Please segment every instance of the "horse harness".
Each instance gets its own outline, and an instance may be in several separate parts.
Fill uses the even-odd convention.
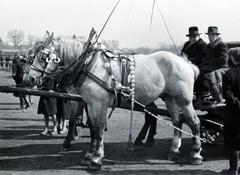
[[[109,115],[109,119],[115,107],[119,107],[121,99],[122,95],[123,97],[123,91],[125,93],[125,97],[129,97],[129,96],[131,92],[131,87],[129,87],[128,78],[129,80],[130,66],[130,62],[134,60],[134,58],[130,58],[127,56],[120,53],[115,54],[112,52],[108,50],[100,49],[95,49],[93,50],[88,52],[89,55],[92,54],[89,60],[87,56],[86,57],[85,62],[83,66],[73,82],[74,87],[81,87],[81,86],[87,76],[103,88],[109,92],[114,94],[115,96],[111,111]],[[111,78],[112,80],[111,85],[109,85],[105,82],[95,75],[90,71],[93,66],[97,60],[98,59],[94,56],[99,52],[101,53],[104,62],[104,66],[106,69],[108,74]],[[120,66],[121,73],[121,82],[118,82],[115,77],[110,63],[112,59],[120,61],[121,68]]]

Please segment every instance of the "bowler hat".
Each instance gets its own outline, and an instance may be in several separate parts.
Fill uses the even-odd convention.
[[[218,31],[218,27],[214,26],[209,26],[208,28],[208,32],[204,34],[215,34],[219,35],[220,33]]]
[[[185,35],[188,36],[186,37],[199,35],[202,33],[198,33],[198,27],[194,26],[190,26],[192,27],[189,27],[189,34]]]

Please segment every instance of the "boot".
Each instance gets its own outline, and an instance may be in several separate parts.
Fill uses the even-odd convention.
[[[221,85],[220,84],[217,84],[209,86],[210,92],[215,102],[210,106],[214,107],[218,107],[226,105],[225,104],[225,99],[223,98]]]

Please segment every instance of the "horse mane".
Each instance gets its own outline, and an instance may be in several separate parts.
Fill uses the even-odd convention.
[[[61,38],[58,42],[57,47],[55,47],[58,55],[61,60],[61,64],[65,66],[67,66],[69,65],[80,56],[83,50],[84,42],[84,41],[77,38]]]

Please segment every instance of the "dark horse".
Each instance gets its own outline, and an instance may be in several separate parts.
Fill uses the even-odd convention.
[[[130,80],[135,84],[135,99],[145,105],[150,103],[159,98],[163,98],[166,103],[167,108],[172,117],[173,125],[181,129],[183,122],[187,123],[195,137],[193,137],[193,146],[191,154],[191,164],[200,164],[202,160],[201,152],[200,129],[200,122],[192,105],[194,81],[199,73],[198,68],[180,57],[169,52],[164,51],[160,51],[147,55],[136,55],[127,59],[135,61],[132,69],[135,74]],[[97,34],[92,29],[89,39],[84,47],[83,52],[80,57],[73,57],[74,60],[68,61],[72,64],[63,72],[71,76],[63,76],[68,85],[73,84],[76,88],[74,93],[81,94],[83,99],[86,104],[90,121],[90,125],[91,143],[84,160],[86,160],[90,168],[99,169],[102,165],[102,160],[104,156],[103,139],[107,109],[114,104],[115,96],[112,90],[117,83],[118,86],[123,79],[120,59],[107,57],[107,52],[99,47],[96,41]],[[43,47],[38,47],[37,55],[33,63],[34,67],[30,70],[27,81],[32,80],[32,84],[38,84],[40,78],[42,74],[52,72],[53,75],[59,66],[54,61],[54,56],[49,55],[47,62],[41,59],[41,55],[46,48],[50,49],[55,48],[54,54],[66,63],[65,55],[57,55],[57,48],[51,40],[54,38],[48,37],[48,44]],[[172,141],[172,145],[170,149],[169,159],[174,160],[179,153],[179,149],[181,145],[181,141],[182,133],[178,130],[174,128],[174,136]],[[180,108],[183,115],[179,115],[179,108]],[[80,49],[77,53],[81,53]],[[36,69],[41,71],[36,71]]]

